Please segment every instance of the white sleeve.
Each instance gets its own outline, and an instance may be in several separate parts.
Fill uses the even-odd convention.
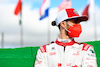
[[[40,49],[39,49],[37,53],[35,63],[34,67],[47,67],[46,63],[48,62],[46,62],[45,53],[42,53]]]
[[[85,52],[83,60],[82,67],[97,67],[96,55],[95,54],[93,46],[90,46],[88,50],[87,51],[83,51]]]

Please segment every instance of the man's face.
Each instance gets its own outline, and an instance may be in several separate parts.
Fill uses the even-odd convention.
[[[69,25],[80,24],[80,21],[75,19],[70,19],[72,20],[68,20],[67,22]]]
[[[76,24],[80,24],[80,21],[79,20],[75,20],[71,19],[72,20],[68,20],[66,24],[66,29],[69,29],[69,27],[75,25]],[[66,35],[68,35],[68,32],[66,32]]]
[[[60,24],[61,28],[64,29],[66,28],[67,29],[71,26],[75,25],[76,24],[80,24],[80,21],[76,19],[71,19],[67,21],[62,21]]]

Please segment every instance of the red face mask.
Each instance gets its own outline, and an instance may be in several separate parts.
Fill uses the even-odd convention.
[[[76,24],[71,26],[70,26],[68,30],[64,29],[67,31],[68,31],[68,35],[71,37],[79,37],[80,33],[81,35],[82,29],[80,24]]]

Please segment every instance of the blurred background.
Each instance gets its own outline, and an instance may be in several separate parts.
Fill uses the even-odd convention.
[[[59,29],[55,26],[51,26],[51,22],[56,19],[57,14],[63,3],[64,5],[65,1],[65,0],[51,0],[47,2],[44,2],[47,0],[0,0],[0,48],[13,48],[26,47],[33,46],[31,47],[38,46],[42,46],[42,45],[50,43],[51,41],[55,41],[56,39],[59,35]],[[75,41],[80,42],[97,41],[99,41],[100,39],[100,0],[91,0],[91,3],[90,0],[66,0],[66,1],[70,1],[70,3],[68,3],[69,7],[75,8],[77,12],[78,12],[80,16],[82,13],[89,3],[90,3],[90,5],[88,9],[89,19],[88,21],[84,22],[81,23],[83,31],[80,36],[79,38],[75,38]],[[21,10],[17,11],[18,13],[16,14],[15,12],[19,2],[22,2],[21,7],[22,7]],[[45,8],[49,8],[48,12],[49,14],[45,17],[43,17],[40,21],[41,15],[45,14]],[[41,6],[41,10],[40,8]],[[46,3],[48,4],[45,4]]]

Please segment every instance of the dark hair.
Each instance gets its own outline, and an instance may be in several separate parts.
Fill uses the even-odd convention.
[[[58,27],[60,31],[60,23],[58,26]]]
[[[52,26],[56,26],[56,21],[52,21],[51,25],[52,23]]]
[[[56,26],[56,21],[52,21],[51,25],[52,23],[52,26]],[[58,27],[60,31],[60,23],[58,26]]]

